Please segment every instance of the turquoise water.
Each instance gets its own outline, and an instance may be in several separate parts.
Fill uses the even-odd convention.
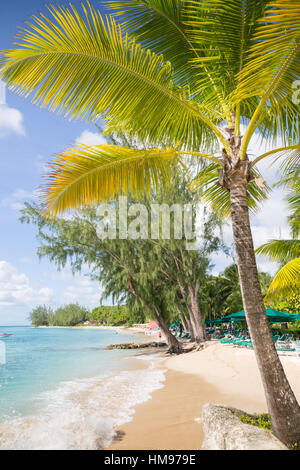
[[[10,337],[0,340],[0,449],[94,449],[106,447],[112,440],[115,427],[131,419],[136,404],[148,399],[151,392],[160,386],[163,379],[163,372],[153,369],[154,356],[140,356],[144,363],[135,359],[136,351],[113,350],[109,351],[104,349],[107,344],[137,341],[137,335],[109,330],[67,329],[36,329],[29,327],[0,327],[0,333],[13,333]]]

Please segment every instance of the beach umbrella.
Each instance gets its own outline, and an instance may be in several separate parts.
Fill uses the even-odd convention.
[[[179,327],[180,326],[180,322],[176,322],[172,324],[171,323],[170,328]]]
[[[221,318],[217,318],[219,319],[211,320],[207,320],[206,319],[205,324],[211,325],[209,324],[219,324],[223,323],[223,319]]]
[[[293,322],[297,320],[297,315],[292,314],[287,312],[279,311],[269,308],[266,311],[267,317],[270,322],[274,323]],[[223,321],[236,321],[234,322],[242,321],[246,321],[245,311],[243,310],[234,314],[227,315],[227,316],[223,318]]]
[[[154,331],[158,330],[158,328],[159,328],[157,323],[154,321],[152,320],[148,323],[150,323],[150,329]]]

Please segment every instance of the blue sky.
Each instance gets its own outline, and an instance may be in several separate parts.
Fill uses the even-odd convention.
[[[78,139],[88,144],[100,144],[103,140],[93,125],[76,121],[71,122],[39,108],[31,103],[29,99],[21,98],[10,92],[5,92],[4,87],[0,84],[0,245],[0,324],[26,324],[29,312],[36,305],[45,303],[55,307],[64,303],[77,301],[91,308],[98,304],[101,292],[99,286],[84,276],[77,276],[73,278],[69,270],[58,273],[55,267],[46,260],[39,261],[36,255],[37,244],[35,227],[28,225],[21,225],[19,221],[19,212],[24,200],[30,200],[41,182],[41,172],[45,163]],[[0,49],[9,48],[17,31],[17,26],[21,26],[31,15],[40,11],[46,12],[45,1],[37,0],[2,0],[0,7]],[[287,236],[288,232],[285,216],[285,207],[282,190],[276,190],[273,199],[267,202],[260,214],[253,219],[253,231],[256,246],[272,237]],[[221,254],[215,257],[215,273],[221,270],[232,261]],[[275,180],[275,171],[264,163],[262,168],[270,184]],[[265,148],[254,138],[251,146],[253,154],[260,154]],[[275,266],[262,259],[259,268],[274,272]],[[224,228],[226,240],[231,243],[231,226]],[[100,2],[93,1],[94,6],[99,6]],[[78,1],[72,1],[78,7]],[[58,3],[67,4],[64,0]]]

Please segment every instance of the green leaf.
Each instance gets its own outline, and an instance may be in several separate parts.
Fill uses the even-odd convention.
[[[294,259],[288,263],[277,273],[270,286],[267,295],[267,300],[278,300],[283,298],[290,297],[300,290],[300,257]]]
[[[200,200],[209,205],[220,217],[224,218],[229,217],[231,212],[230,197],[230,192],[219,184],[219,175],[220,165],[214,163],[209,165],[198,173],[191,183],[190,188],[193,191],[197,191],[199,195]],[[263,189],[257,185],[255,181],[251,181],[248,185],[247,189],[248,197],[248,204],[251,211],[255,213],[258,209],[260,204],[265,200],[270,189],[264,181]],[[258,171],[253,169],[252,172],[254,177],[259,177]]]
[[[259,247],[256,251],[257,254],[266,256],[277,262],[285,263],[296,257],[300,257],[300,240],[272,240],[267,243]]]
[[[44,200],[50,213],[55,214],[69,209],[82,207],[88,205],[93,205],[99,202],[112,200],[118,195],[131,193],[132,195],[143,193],[149,194],[163,186],[168,186],[180,169],[181,161],[176,150],[172,149],[162,149],[139,150],[106,145],[89,147],[79,143],[76,148],[68,150],[56,158],[50,165],[50,170],[47,174],[47,181],[43,186]]]
[[[299,76],[300,46],[300,0],[276,0],[267,2],[265,14],[260,20],[260,25],[256,30],[253,38],[254,42],[249,51],[249,60],[239,75],[239,85],[235,94],[235,102],[241,102],[253,97],[259,97],[260,103],[253,115],[243,143],[243,151],[245,151],[249,143],[251,136],[261,121],[269,116],[270,120],[268,132],[264,136],[271,140],[276,133],[280,133],[284,142],[299,142],[299,108],[292,100],[292,84]]]
[[[204,147],[211,148],[216,142],[216,134],[224,140],[222,133],[211,121],[207,105],[202,105],[194,101],[187,89],[176,88],[172,81],[172,67],[163,57],[143,48],[125,35],[113,19],[104,20],[99,12],[88,4],[88,8],[82,7],[84,11],[82,17],[74,7],[49,7],[49,19],[42,14],[33,17],[33,21],[19,33],[16,48],[4,52],[0,60],[0,77],[10,88],[25,96],[33,94],[33,101],[43,107],[63,113],[67,116],[90,120],[95,120],[101,115],[109,122],[125,123],[141,141],[170,145],[175,145],[180,140],[185,147],[194,148]]]

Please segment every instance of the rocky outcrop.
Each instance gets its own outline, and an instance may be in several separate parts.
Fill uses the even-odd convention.
[[[129,343],[115,344],[107,346],[106,349],[112,350],[113,349],[136,349],[151,348],[155,348],[166,347],[167,345],[166,343],[162,342],[157,342],[153,341],[155,342],[141,343]]]
[[[202,450],[288,450],[285,445],[278,440],[272,433],[267,430],[251,425],[243,423],[240,418],[245,412],[234,408],[225,407],[221,405],[205,404],[203,408],[202,416],[204,432],[205,437],[202,446]]]

